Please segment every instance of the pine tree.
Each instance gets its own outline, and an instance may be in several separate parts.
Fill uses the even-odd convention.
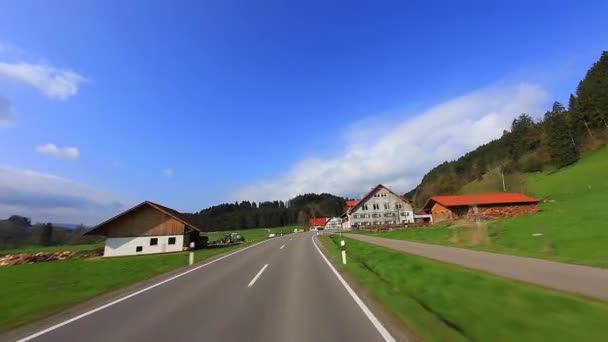
[[[52,243],[53,231],[53,227],[52,223],[47,223],[42,227],[42,231],[40,237],[40,244],[43,246],[50,246]]]
[[[599,128],[601,127],[608,128],[608,51],[604,51],[599,59],[588,71],[584,79],[579,84],[577,88],[576,113],[578,118],[587,129],[588,134],[592,136],[591,128]]]
[[[572,143],[572,137],[571,130],[568,124],[565,108],[559,102],[555,102],[551,111],[546,113],[544,120],[544,128],[550,155],[553,163],[560,168],[572,164],[578,160],[578,151]]]

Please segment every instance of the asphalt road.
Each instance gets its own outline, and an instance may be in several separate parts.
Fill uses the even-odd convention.
[[[30,339],[34,341],[233,341],[361,341],[367,342],[391,340],[390,335],[380,335],[383,327],[379,328],[357,303],[321,255],[313,243],[312,233],[300,233],[273,239],[229,256],[102,309]],[[38,331],[30,331],[19,338],[27,337]]]
[[[346,234],[348,237],[369,243],[424,257],[479,270],[501,276],[546,287],[608,301],[608,270],[579,265],[569,264],[540,259],[488,252],[477,251],[468,249],[435,245],[401,240],[397,240],[357,234]]]

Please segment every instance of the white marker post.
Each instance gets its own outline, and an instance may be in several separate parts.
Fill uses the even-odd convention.
[[[342,259],[343,265],[346,265],[346,254],[345,241],[343,240],[341,240],[341,249]]]
[[[189,265],[193,265],[194,261],[194,254],[193,249],[194,251],[195,244],[194,242],[190,242],[190,246],[191,250],[189,254]]]

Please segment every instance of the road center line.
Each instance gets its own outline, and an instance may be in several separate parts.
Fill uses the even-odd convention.
[[[282,249],[285,247],[285,244],[284,244],[279,248]]]
[[[261,275],[263,272],[268,266],[268,264],[265,264],[249,283],[248,286],[250,288],[252,287]]]
[[[321,256],[336,276],[341,283],[343,285],[359,307],[371,322],[386,342],[395,342],[395,340],[388,331],[369,309],[365,304],[352,289],[330,262],[322,252],[314,240],[314,234],[311,239],[315,247]]]

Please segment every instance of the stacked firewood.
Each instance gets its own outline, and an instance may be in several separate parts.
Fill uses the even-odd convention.
[[[40,262],[58,260],[64,260],[72,258],[77,254],[71,251],[63,251],[61,252],[54,252],[50,253],[44,252],[40,252],[33,254],[20,254],[8,255],[0,256],[0,266],[6,266],[24,264]]]
[[[466,219],[472,220],[477,216],[478,218],[487,219],[498,218],[513,217],[537,212],[539,209],[537,205],[512,205],[508,206],[483,207],[479,207],[478,211],[476,215],[471,208],[466,215]]]

